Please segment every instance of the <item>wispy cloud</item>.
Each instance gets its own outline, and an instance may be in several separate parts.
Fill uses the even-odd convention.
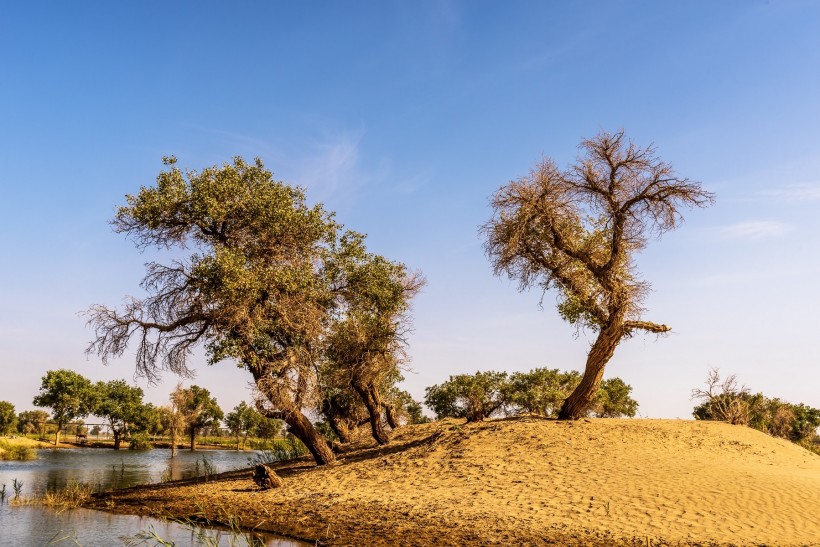
[[[310,188],[315,197],[323,201],[331,198],[348,197],[353,193],[364,183],[362,175],[359,171],[359,150],[365,131],[361,129],[354,132],[344,132],[318,139],[310,146],[305,156],[299,162],[298,170],[299,184]]]
[[[766,238],[782,236],[792,230],[792,226],[778,221],[766,220],[751,220],[737,223],[730,225],[719,227],[717,231],[720,237],[727,239],[743,239],[756,240]]]
[[[804,183],[800,184],[793,184],[761,192],[762,196],[779,199],[786,201],[807,201],[820,200],[820,183]]]

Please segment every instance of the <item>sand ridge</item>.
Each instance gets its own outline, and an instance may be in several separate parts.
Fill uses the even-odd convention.
[[[601,419],[566,422],[526,417],[465,424],[459,419],[401,428],[393,433],[390,445],[378,448],[364,435],[331,466],[315,467],[307,459],[285,464],[278,469],[286,484],[278,490],[257,491],[246,473],[225,474],[218,482],[183,485],[165,485],[119,492],[94,501],[98,508],[164,516],[207,516],[212,519],[239,518],[243,525],[336,545],[390,544],[411,545],[508,544],[561,545],[820,545],[820,457],[795,445],[748,428],[721,423],[680,420],[629,420]]]

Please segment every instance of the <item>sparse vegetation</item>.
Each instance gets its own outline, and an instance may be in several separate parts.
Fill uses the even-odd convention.
[[[695,419],[724,421],[734,424],[748,426],[773,436],[787,439],[820,455],[820,437],[817,431],[820,426],[820,410],[801,404],[792,404],[779,399],[766,397],[762,393],[752,394],[748,388],[739,384],[734,374],[722,379],[718,369],[711,369],[705,383],[706,387],[693,389],[692,398],[701,402],[693,411]]]

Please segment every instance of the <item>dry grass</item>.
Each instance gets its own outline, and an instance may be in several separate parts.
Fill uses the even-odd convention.
[[[820,458],[793,444],[741,426],[720,423],[673,420],[586,420],[565,423],[531,417],[470,424],[448,421],[403,428],[393,433],[392,443],[380,449],[363,436],[331,466],[315,467],[307,458],[273,466],[284,481],[284,487],[260,492],[251,481],[251,471],[222,474],[209,483],[169,484],[118,491],[93,498],[88,506],[114,511],[177,518],[195,517],[337,545],[487,545],[491,544],[546,545],[820,545]]]
[[[89,485],[71,480],[65,487],[55,490],[47,490],[42,496],[30,497],[17,497],[12,500],[12,505],[39,505],[51,507],[61,510],[75,508],[79,507],[87,503],[91,499],[93,492],[93,488]]]

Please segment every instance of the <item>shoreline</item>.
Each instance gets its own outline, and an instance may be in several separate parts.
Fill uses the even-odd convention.
[[[250,469],[219,474],[209,482],[187,481],[143,486],[96,495],[85,507],[113,512],[169,518],[202,518],[325,545],[500,545],[505,544],[572,545],[820,545],[820,517],[813,508],[820,506],[820,457],[795,445],[747,428],[720,423],[676,420],[584,420],[570,423],[524,416],[469,424],[453,420],[403,427],[393,432],[390,444],[379,448],[363,434],[339,455],[339,462],[318,468],[308,457],[271,465],[286,483],[280,488],[261,492],[250,480]]]

